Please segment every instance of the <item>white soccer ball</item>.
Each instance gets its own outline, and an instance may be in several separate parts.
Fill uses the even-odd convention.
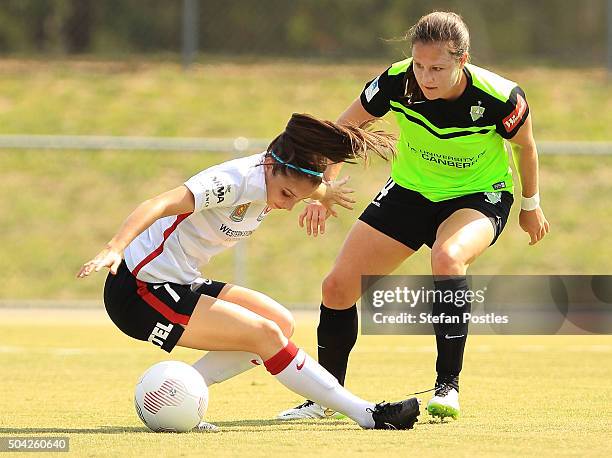
[[[166,361],[155,364],[144,373],[136,387],[134,401],[137,414],[146,426],[154,432],[188,432],[200,423],[205,413],[208,405],[208,389],[203,378],[196,369],[185,363],[177,361]]]

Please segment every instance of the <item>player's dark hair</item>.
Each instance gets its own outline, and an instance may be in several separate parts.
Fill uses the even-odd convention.
[[[327,120],[320,120],[308,114],[302,114],[294,113],[286,125],[285,130],[270,143],[266,156],[272,156],[272,152],[283,161],[273,160],[272,173],[299,175],[309,179],[314,183],[320,183],[322,178],[301,172],[283,163],[315,172],[323,172],[330,163],[338,163],[343,162],[354,163],[357,158],[368,162],[371,151],[387,161],[390,156],[395,156],[395,145],[396,137],[392,134],[381,131],[371,131],[352,126],[343,126]]]
[[[415,25],[412,26],[407,33],[405,39],[410,41],[412,46],[416,43],[447,43],[450,54],[458,60],[467,52],[469,51],[470,41],[469,31],[467,26],[460,15],[452,12],[447,12],[435,11],[420,18]],[[406,73],[405,96],[408,104],[425,99],[417,81],[411,64]]]

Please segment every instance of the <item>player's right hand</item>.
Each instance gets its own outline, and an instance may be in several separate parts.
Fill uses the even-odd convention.
[[[351,177],[347,176],[339,180],[329,181],[324,182],[326,187],[326,192],[324,197],[320,199],[321,204],[331,212],[333,216],[337,216],[332,208],[336,204],[350,210],[354,209],[352,205],[357,201],[348,196],[356,191],[345,186],[350,178]]]
[[[107,267],[114,276],[117,272],[117,270],[122,261],[122,254],[119,252],[106,247],[93,259],[85,263],[81,268],[77,275],[77,278],[83,278],[87,276],[91,273],[100,271],[103,267]]]
[[[327,208],[322,204],[315,201],[315,202],[308,204],[299,217],[299,226],[302,227],[306,226],[307,235],[313,235],[316,237],[319,233],[323,235],[325,231],[325,223],[326,219],[333,215],[337,218],[337,214],[332,210]]]

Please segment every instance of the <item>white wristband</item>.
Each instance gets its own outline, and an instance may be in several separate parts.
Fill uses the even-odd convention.
[[[540,206],[540,198],[539,193],[537,193],[531,197],[527,198],[528,197],[522,197],[521,204],[521,210],[530,211],[532,211],[536,209]]]

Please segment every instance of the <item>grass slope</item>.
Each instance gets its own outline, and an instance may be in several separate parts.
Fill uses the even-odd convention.
[[[333,120],[359,93],[365,81],[383,70],[388,63],[366,63],[341,66],[292,62],[197,65],[193,71],[184,72],[175,64],[136,62],[111,63],[89,62],[44,62],[4,60],[0,68],[0,122],[2,133],[197,136],[246,136],[272,138],[281,130],[292,111],[306,111]],[[99,299],[104,276],[75,283],[72,278],[81,263],[95,255],[139,201],[177,185],[201,169],[232,157],[228,155],[189,153],[49,151],[8,151],[0,151],[0,218],[2,250],[0,269],[3,273],[2,299]],[[517,225],[516,207],[504,234],[495,246],[475,263],[470,272],[487,274],[610,273],[609,255],[602,247],[611,245],[609,197],[612,193],[612,157],[542,157],[541,168],[543,206],[552,226],[553,233],[535,248],[527,246],[525,235]],[[264,290],[285,303],[318,303],[320,282],[330,268],[352,223],[386,180],[389,166],[378,161],[366,172],[359,165],[346,168],[359,201],[354,212],[342,211],[323,238],[309,240],[297,227],[297,214],[271,214],[247,246],[247,285]],[[610,140],[609,127],[612,122],[612,93],[603,70],[566,70],[536,68],[497,70],[525,87],[531,106],[537,140]],[[206,275],[230,282],[234,277],[233,253],[223,253],[204,271]],[[429,273],[428,250],[423,249],[400,269],[399,273]],[[394,130],[393,120],[380,127]]]

